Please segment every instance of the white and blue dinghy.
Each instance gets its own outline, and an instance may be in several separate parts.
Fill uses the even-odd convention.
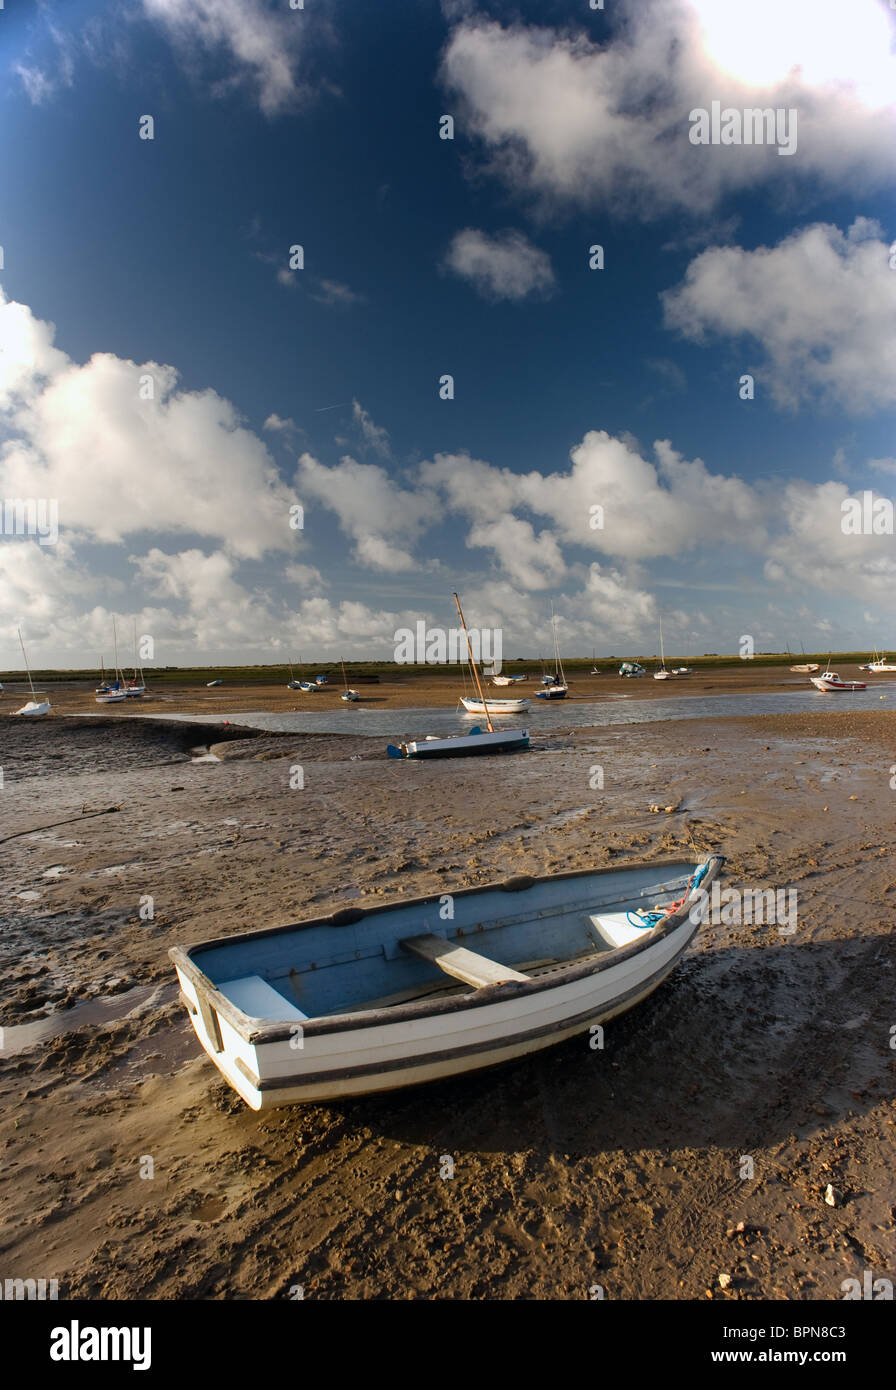
[[[169,951],[180,981],[181,997],[202,1046],[231,1085],[253,1109],[354,1097],[412,1086],[488,1067],[556,1044],[618,1015],[647,997],[673,970],[699,928],[707,900],[705,892],[723,865],[714,855],[704,863],[668,862],[509,880],[503,884],[457,891],[452,898],[454,918],[443,921],[444,895],[368,909],[345,909],[323,919],[254,931]]]

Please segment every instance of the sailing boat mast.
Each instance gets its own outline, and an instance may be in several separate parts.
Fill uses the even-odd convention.
[[[124,682],[123,674],[120,670],[117,642],[117,630],[115,617],[113,614],[113,632],[114,658],[116,681],[119,682],[119,688],[123,688]]]
[[[457,592],[453,592],[462,627],[466,640],[471,668],[480,699],[482,703],[489,732],[495,732],[480,681],[477,663],[474,659],[471,644]]]
[[[662,619],[660,615],[659,625],[660,627],[661,657],[661,670],[665,670],[663,637],[662,628]]]
[[[553,600],[551,603],[552,621],[552,627],[554,639],[556,667],[560,677],[561,683],[565,685],[566,683],[559,650],[559,642],[553,604]]]
[[[17,626],[17,631],[23,656],[27,676],[32,698],[36,697],[27,657],[20,629]]]

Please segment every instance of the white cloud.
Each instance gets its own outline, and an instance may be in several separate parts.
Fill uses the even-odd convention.
[[[765,575],[771,582],[814,589],[828,595],[848,594],[858,598],[890,601],[896,584],[896,552],[892,535],[853,535],[843,533],[841,504],[846,497],[859,497],[842,483],[833,481],[817,485],[797,480],[786,485],[779,499],[779,529],[771,539],[766,552]]]
[[[425,526],[436,517],[436,501],[426,489],[419,492],[401,490],[381,466],[362,464],[345,455],[336,466],[328,467],[306,453],[299,458],[296,479],[304,497],[315,499],[337,515],[342,530],[353,539],[356,560],[372,569],[387,571],[408,571],[423,567],[409,549]]]
[[[322,304],[339,308],[348,308],[355,304],[365,302],[365,297],[362,293],[354,291],[347,284],[320,277],[316,282],[316,292],[311,292],[311,298]]]
[[[510,230],[491,236],[477,229],[468,228],[456,233],[443,260],[445,267],[461,278],[468,280],[485,299],[518,301],[530,296],[546,297],[554,287],[555,277],[548,255],[529,241],[521,232]]]
[[[297,427],[291,417],[281,418],[277,413],[271,413],[265,420],[262,426],[263,430],[272,432],[287,433],[295,431]]]
[[[830,224],[816,224],[793,233],[775,247],[760,247],[752,252],[736,246],[704,250],[689,266],[682,284],[662,295],[667,325],[700,342],[708,333],[750,339],[765,365],[762,375],[777,403],[790,406],[815,396],[827,397],[850,411],[866,411],[896,402],[896,274],[888,268],[888,246],[878,238],[880,228],[869,219],[859,218],[846,234]]]
[[[876,471],[891,474],[896,474],[896,458],[889,457],[869,460],[868,467]]]
[[[391,451],[389,433],[385,428],[376,425],[369,414],[355,398],[352,403],[352,418],[360,433],[365,446],[370,450],[385,458],[389,457]]]
[[[303,37],[304,14],[284,6],[275,11],[263,0],[142,0],[146,17],[160,23],[190,62],[223,52],[229,61],[232,81],[245,81],[254,89],[261,109],[267,116],[273,116],[294,105],[302,90],[298,74],[299,54]]]
[[[492,520],[480,520],[472,528],[467,538],[467,546],[490,548],[510,580],[524,590],[538,589],[557,584],[565,575],[567,567],[556,537],[546,530],[537,535],[529,521],[507,514]]]
[[[498,23],[476,14],[462,17],[453,29],[443,57],[442,79],[461,101],[464,122],[484,143],[492,172],[545,201],[625,206],[647,218],[676,208],[704,215],[728,193],[771,181],[810,176],[837,187],[889,186],[896,171],[896,64],[890,51],[891,18],[878,0],[851,0],[848,23],[840,0],[788,0],[786,7],[768,0],[739,5],[719,0],[641,0],[618,22],[608,42],[596,43],[584,32]],[[784,160],[769,146],[693,146],[689,139],[689,111],[710,106],[713,99],[734,107],[797,107],[799,115],[797,156]]]
[[[0,496],[56,498],[61,531],[67,535],[119,544],[139,533],[190,533],[222,541],[233,554],[255,558],[269,550],[292,550],[298,535],[289,528],[289,507],[299,499],[281,480],[263,443],[242,425],[233,404],[212,391],[178,392],[176,370],[156,363],[138,364],[98,352],[81,366],[53,346],[54,326],[35,319],[27,307],[7,301],[0,293],[0,408],[6,441],[0,449]],[[149,377],[154,382],[155,400],[140,399]]]
[[[710,473],[701,460],[686,461],[666,440],[655,442],[655,463],[641,457],[630,441],[612,437],[606,431],[590,431],[570,453],[572,467],[566,473],[515,473],[463,455],[438,455],[420,468],[424,484],[442,490],[450,508],[470,517],[476,525],[468,544],[492,544],[496,554],[524,587],[541,587],[554,581],[562,571],[562,557],[557,540],[627,561],[680,555],[702,544],[710,532],[716,542],[760,543],[763,535],[763,504],[755,491],[738,478]],[[500,521],[521,510],[547,518],[555,529],[552,538],[544,530],[536,537]],[[601,519],[592,507],[604,508],[603,526],[591,525]]]

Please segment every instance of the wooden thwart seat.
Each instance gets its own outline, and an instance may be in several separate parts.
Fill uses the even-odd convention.
[[[469,950],[446,941],[436,935],[428,933],[402,939],[399,944],[408,953],[435,964],[446,973],[478,988],[516,981],[527,981],[530,977]]]

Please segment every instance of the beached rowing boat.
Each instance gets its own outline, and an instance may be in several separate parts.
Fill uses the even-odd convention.
[[[714,855],[704,863],[666,862],[509,880],[501,885],[456,890],[452,896],[453,918],[444,920],[444,894],[370,909],[348,908],[325,918],[226,937],[169,951],[198,1041],[231,1085],[253,1109],[348,1097],[406,1087],[491,1066],[544,1048],[605,1022],[647,997],[676,966],[698,929],[707,901],[705,892],[723,865]]]

